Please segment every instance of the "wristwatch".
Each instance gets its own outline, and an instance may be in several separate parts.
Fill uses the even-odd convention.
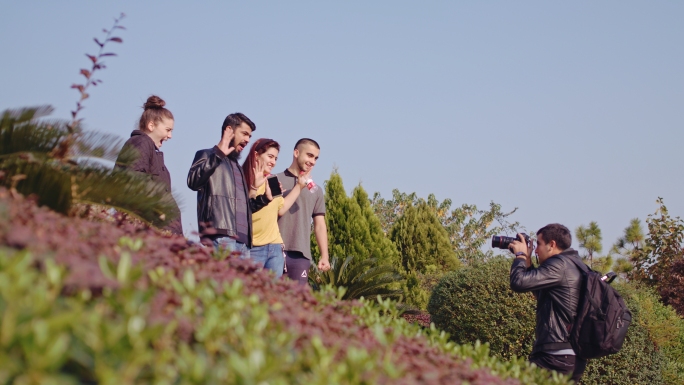
[[[516,257],[521,256],[525,256],[526,258],[526,253],[525,253],[521,251],[522,252],[516,252],[515,255]]]

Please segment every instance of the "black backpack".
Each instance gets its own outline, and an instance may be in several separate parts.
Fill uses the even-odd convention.
[[[609,284],[602,279],[602,274],[592,270],[578,258],[573,256],[568,256],[573,263],[580,269],[583,277],[577,314],[571,332],[569,340],[576,355],[584,359],[596,358],[616,353],[621,349],[632,317],[631,313],[627,308],[623,299]]]

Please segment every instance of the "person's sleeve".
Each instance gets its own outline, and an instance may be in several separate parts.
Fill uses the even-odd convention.
[[[150,151],[142,146],[142,144],[134,140],[130,140],[123,146],[116,163],[119,168],[149,174],[151,171],[152,160]],[[131,163],[123,164],[120,160],[123,154],[127,156],[131,156],[135,159]]]
[[[216,169],[227,156],[215,146],[211,151],[200,150],[196,154],[188,174],[187,180],[187,184],[190,189],[194,191],[197,191],[203,187],[207,182]]]
[[[266,206],[271,202],[267,197],[266,194],[262,194],[255,197],[256,198],[251,198],[249,199],[250,209],[252,213],[256,212],[260,210]]]
[[[325,199],[324,195],[323,195],[322,191],[318,191],[316,200],[312,216],[324,216],[326,212]],[[301,193],[309,193],[305,191]]]
[[[284,198],[282,196],[277,198],[278,200],[278,212],[284,205]]]
[[[559,260],[551,260],[547,261],[537,268],[527,270],[525,262],[522,258],[515,258],[512,264],[510,274],[510,286],[513,291],[518,292],[523,292],[536,291],[556,286],[561,282],[564,277],[564,264]]]

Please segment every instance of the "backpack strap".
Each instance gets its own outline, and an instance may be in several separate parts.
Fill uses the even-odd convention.
[[[561,253],[560,256],[566,257],[578,267],[580,271],[586,274],[590,272],[591,271],[587,265],[577,257],[574,255],[565,255]]]

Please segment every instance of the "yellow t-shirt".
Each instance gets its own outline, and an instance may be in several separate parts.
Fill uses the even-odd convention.
[[[283,244],[278,225],[278,211],[284,206],[284,198],[281,196],[275,198],[266,206],[260,210],[252,214],[253,226],[253,246],[262,246],[270,244]],[[265,194],[265,188],[266,182],[257,189],[257,195]]]

